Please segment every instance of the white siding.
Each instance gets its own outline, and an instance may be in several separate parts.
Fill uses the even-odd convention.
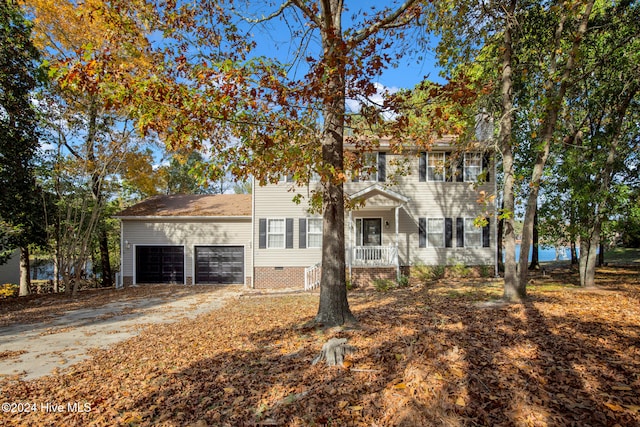
[[[234,246],[244,246],[244,253],[245,277],[252,275],[251,222],[249,218],[237,218],[233,219],[224,219],[156,220],[122,220],[123,243],[122,276],[134,276],[135,252],[135,246],[142,245],[179,245],[184,246],[185,254],[185,277],[194,277],[194,246],[202,245],[211,246],[223,245]]]
[[[320,213],[309,213],[308,197],[312,188],[298,188],[295,193],[288,190],[292,188],[292,183],[283,182],[264,186],[254,186],[254,254],[256,267],[308,267],[321,261],[321,248],[300,248],[299,233],[299,218],[322,217]],[[293,218],[293,248],[277,249],[272,248],[264,249],[259,249],[259,219]],[[304,195],[303,201],[299,204],[292,202],[296,193]]]
[[[393,164],[395,155],[387,154],[386,183],[380,183],[390,190],[403,195],[411,200],[399,211],[399,256],[402,265],[410,265],[419,262],[427,264],[455,264],[459,262],[469,265],[483,264],[492,266],[495,262],[495,238],[496,222],[494,217],[490,217],[490,248],[456,248],[456,233],[455,224],[456,218],[475,217],[488,213],[493,214],[496,207],[492,204],[486,208],[478,203],[480,192],[484,191],[488,195],[495,195],[495,168],[491,164],[490,171],[490,181],[481,185],[468,182],[419,182],[419,157],[415,154],[409,154],[406,163],[409,174],[404,176],[394,173],[398,170]],[[262,187],[254,186],[254,211],[255,266],[309,266],[321,260],[320,249],[298,249],[298,218],[308,216],[306,198],[309,193],[307,187],[289,191],[295,185],[291,183],[280,183]],[[294,218],[294,249],[258,249],[259,227],[259,218]],[[419,248],[418,218],[453,218],[453,248]],[[383,219],[383,245],[395,243],[395,213],[393,208],[384,208],[376,209],[372,198],[362,211],[353,211],[352,217],[374,218],[379,217]],[[346,182],[345,187],[345,195],[351,194],[377,184],[373,182]],[[347,214],[345,218],[345,235],[347,247],[353,244],[352,225]],[[297,206],[292,200],[296,193],[304,195],[303,202]],[[389,227],[384,226],[385,221],[389,221]]]

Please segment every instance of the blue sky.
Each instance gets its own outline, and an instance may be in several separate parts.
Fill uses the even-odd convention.
[[[444,79],[439,76],[439,69],[435,66],[436,60],[434,50],[425,50],[419,53],[424,58],[420,60],[414,57],[405,57],[400,67],[386,69],[379,78],[378,82],[381,86],[394,91],[401,88],[410,89],[427,77],[431,80],[443,83]],[[292,57],[292,51],[298,48],[299,43],[292,42],[289,29],[281,18],[275,18],[265,23],[253,25],[250,30],[258,44],[257,54],[271,57],[275,55],[282,60]],[[357,24],[367,12],[370,13],[374,10],[379,10],[386,6],[395,7],[404,1],[396,0],[379,0],[375,2],[363,0],[346,0],[344,6],[349,8],[343,15],[343,29],[348,28],[353,23]],[[266,3],[251,4],[249,13],[256,18],[270,14],[277,10],[277,6],[270,6]],[[307,48],[308,53],[316,57],[320,50],[319,41],[312,39]],[[297,68],[291,69],[298,76],[303,76],[305,69],[305,64],[299,64]],[[300,27],[299,22],[294,22],[291,27]],[[293,15],[289,13],[289,21],[294,21]],[[430,45],[435,48],[435,40]],[[281,4],[277,0],[275,4]]]

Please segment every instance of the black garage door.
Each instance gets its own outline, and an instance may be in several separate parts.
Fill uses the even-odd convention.
[[[136,246],[136,283],[184,283],[184,246]]]
[[[196,284],[240,284],[244,283],[244,247],[240,246],[197,246],[195,249],[196,260],[195,265],[196,269],[195,280]]]

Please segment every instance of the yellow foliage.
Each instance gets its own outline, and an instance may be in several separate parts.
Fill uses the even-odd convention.
[[[17,284],[5,283],[7,284],[3,284],[0,288],[0,298],[4,298],[13,297],[18,295],[19,287]]]

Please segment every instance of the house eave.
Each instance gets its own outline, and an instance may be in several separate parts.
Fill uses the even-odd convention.
[[[182,216],[160,215],[154,216],[114,216],[114,218],[122,220],[139,221],[164,221],[171,220],[169,221],[182,220],[247,220],[251,221],[252,216],[248,215],[242,216]]]

